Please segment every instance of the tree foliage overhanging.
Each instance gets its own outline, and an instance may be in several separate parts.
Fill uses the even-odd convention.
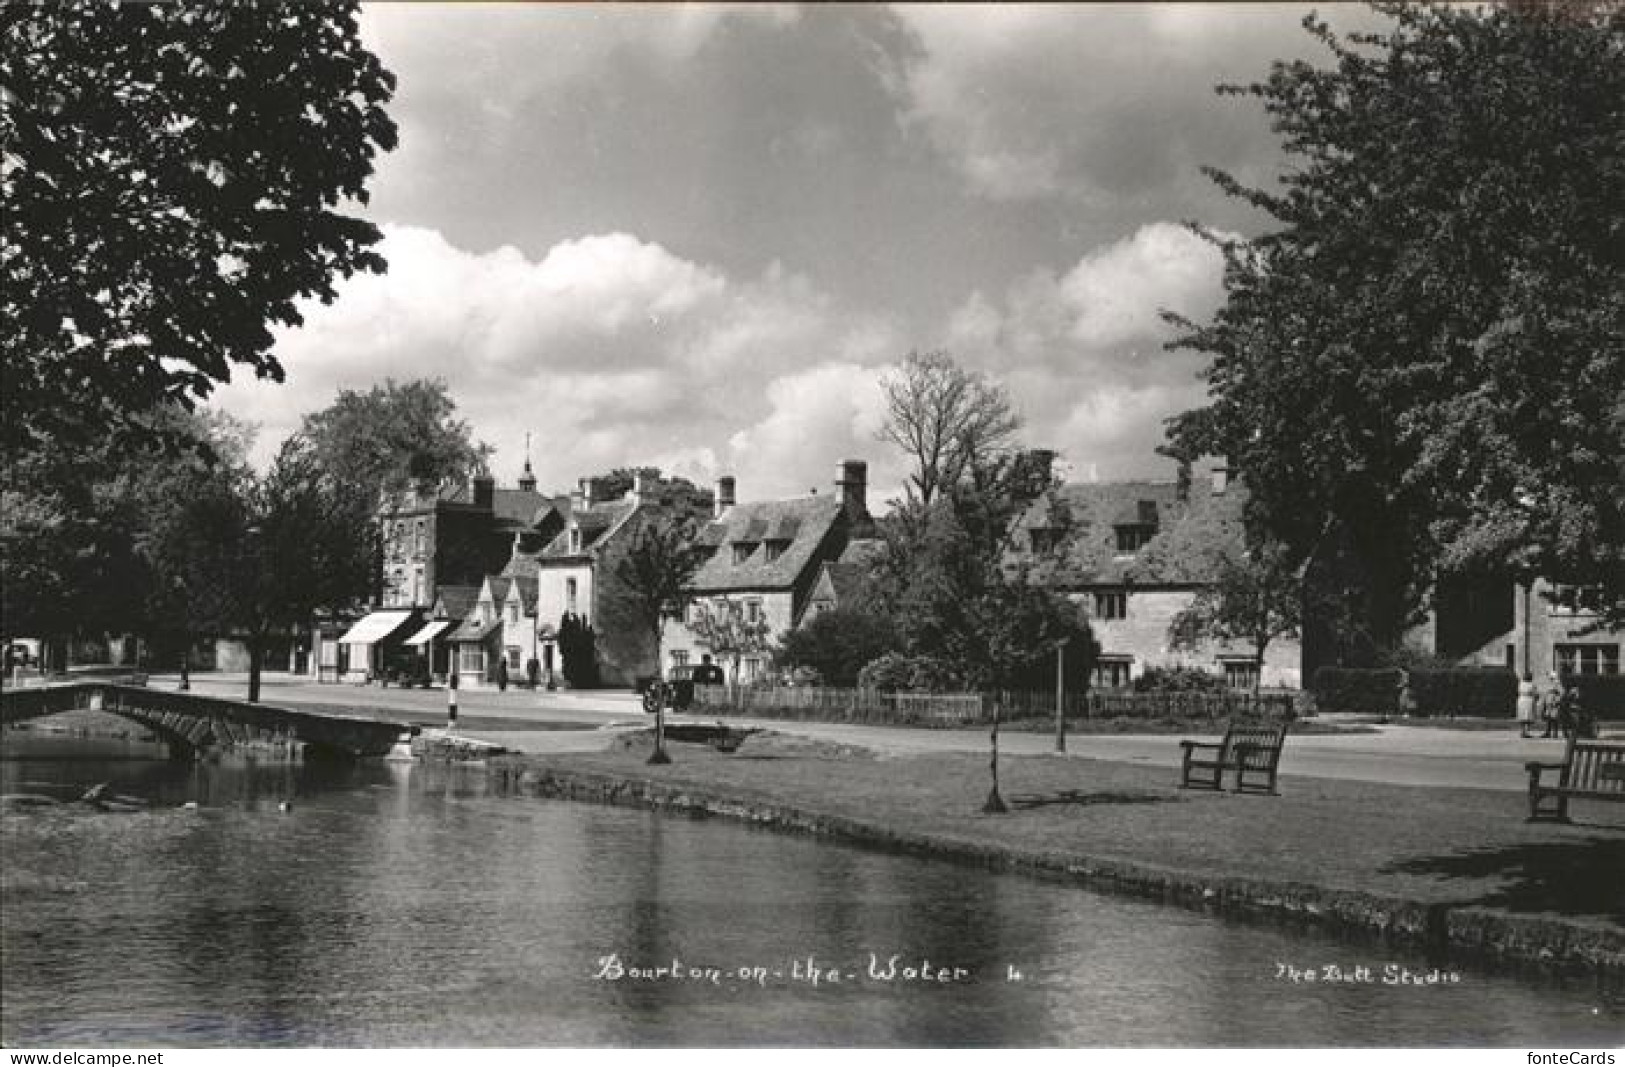
[[[1271,117],[1290,164],[1274,189],[1251,189],[1223,172],[1209,172],[1224,189],[1269,214],[1276,228],[1253,241],[1219,240],[1226,255],[1226,301],[1209,323],[1184,325],[1176,345],[1211,353],[1209,406],[1171,420],[1172,452],[1226,454],[1248,479],[1252,535],[1281,540],[1301,561],[1327,565],[1360,600],[1372,635],[1392,645],[1429,585],[1443,574],[1501,573],[1565,583],[1570,599],[1620,621],[1625,613],[1625,163],[1625,8],[1618,4],[1520,4],[1486,10],[1427,5],[1379,6],[1393,20],[1390,31],[1341,38],[1311,16],[1304,24],[1331,52],[1332,64],[1277,63],[1264,83],[1220,90],[1258,99]]]
[[[359,41],[355,2],[277,6],[104,3],[97,0],[61,0],[48,4],[7,5],[0,17],[0,195],[7,204],[0,230],[0,315],[5,373],[3,444],[8,451],[131,428],[132,417],[171,401],[189,405],[244,364],[260,377],[282,380],[270,327],[300,324],[299,299],[333,300],[335,277],[383,270],[376,226],[341,211],[346,200],[364,203],[375,156],[394,147],[397,130],[385,111],[395,79]]]
[[[310,444],[324,469],[348,491],[374,506],[383,494],[394,496],[419,481],[437,486],[460,483],[485,470],[492,446],[473,440],[470,424],[455,417],[456,407],[444,381],[419,379],[401,383],[388,379],[365,392],[343,389],[328,407],[304,416],[300,433]]]

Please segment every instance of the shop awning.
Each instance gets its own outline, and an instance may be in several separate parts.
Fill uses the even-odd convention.
[[[430,622],[407,639],[404,643],[409,646],[418,646],[426,644],[455,624],[453,620],[436,620]]]
[[[409,611],[388,611],[371,613],[359,621],[339,639],[339,643],[355,645],[372,645],[387,638],[413,620],[413,613]]]

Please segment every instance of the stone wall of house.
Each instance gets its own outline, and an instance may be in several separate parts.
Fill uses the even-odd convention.
[[[730,601],[741,602],[758,601],[768,624],[771,642],[776,642],[793,626],[793,597],[789,590],[763,593],[736,593],[701,598],[696,602],[717,605]],[[683,621],[668,619],[663,628],[661,647],[661,669],[667,674],[679,657],[686,657],[686,663],[699,664],[702,655],[711,651]],[[733,665],[725,656],[713,655],[713,659],[732,677]],[[758,669],[765,671],[770,665],[771,655],[764,652],[758,659]],[[747,663],[741,663],[741,673],[748,682],[751,667]]]
[[[1103,619],[1094,615],[1095,599],[1093,592],[1070,594],[1070,598],[1082,604],[1091,615],[1090,624],[1103,657],[1131,657],[1130,675],[1137,678],[1152,666],[1191,667],[1223,674],[1223,657],[1249,657],[1253,649],[1244,644],[1205,642],[1193,649],[1173,649],[1168,632],[1174,617],[1194,601],[1194,590],[1128,590],[1124,619]],[[1264,686],[1299,687],[1300,681],[1301,646],[1296,639],[1277,639],[1268,646],[1261,672]]]

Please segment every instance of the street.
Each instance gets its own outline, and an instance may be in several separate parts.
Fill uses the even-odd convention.
[[[1512,730],[1476,731],[1387,724],[1366,733],[1293,735],[1282,756],[1281,774],[1418,786],[1459,787],[1521,792],[1527,788],[1525,761],[1561,759],[1562,741],[1519,738]],[[460,733],[529,754],[589,751],[604,748],[615,731],[647,727],[654,720],[643,712],[634,693],[618,691],[551,692],[459,690]],[[446,691],[318,683],[285,674],[266,674],[261,697],[265,703],[398,713],[404,721],[442,726],[446,716]],[[865,747],[886,755],[987,750],[987,730],[928,729],[746,719],[732,721],[825,741]],[[1180,760],[1179,738],[1171,735],[1070,735],[1065,758],[1089,758],[1177,768]],[[1000,751],[1013,755],[1054,755],[1053,734],[1006,730],[1000,733]],[[193,693],[241,700],[247,689],[244,675],[193,675]],[[176,676],[153,676],[152,686],[171,689],[179,683]],[[673,715],[671,722],[706,721],[705,715]]]

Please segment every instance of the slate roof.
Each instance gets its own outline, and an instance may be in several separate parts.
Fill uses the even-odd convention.
[[[593,552],[601,543],[604,537],[636,508],[636,502],[623,498],[611,502],[594,504],[568,517],[565,527],[539,554],[539,562],[563,559],[578,559]],[[581,549],[577,552],[569,551],[569,533],[572,525],[577,525],[581,532]]]
[[[1217,561],[1226,553],[1239,551],[1243,544],[1241,512],[1246,490],[1233,480],[1223,494],[1213,494],[1210,482],[1196,478],[1186,499],[1181,501],[1176,483],[1147,481],[1067,484],[1033,507],[1018,522],[1017,544],[1006,564],[1032,564],[1031,579],[1058,589],[1103,585],[1201,585],[1217,580]],[[1070,521],[1070,531],[1057,559],[1033,559],[1024,530],[1052,528],[1063,518]],[[1147,544],[1132,554],[1117,552],[1116,527],[1120,525],[1154,525],[1156,531]]]
[[[537,556],[520,553],[516,553],[503,568],[501,574],[511,579],[519,587],[524,610],[530,612],[535,610],[539,564]]]
[[[842,514],[841,501],[835,495],[737,503],[702,532],[702,543],[717,546],[713,554],[696,572],[689,587],[699,593],[739,590],[792,590],[809,565],[814,563],[818,548]],[[768,562],[765,546],[761,544],[769,531],[790,533],[787,544],[777,559]],[[740,542],[754,544],[753,551],[745,561],[735,564],[733,545]]]
[[[504,575],[491,575],[486,578],[486,583],[490,588],[493,604],[500,605],[506,601],[512,579]]]
[[[477,616],[468,618],[447,636],[447,640],[455,642],[475,642],[483,640],[501,626],[501,622],[495,619],[483,622]]]
[[[443,585],[436,589],[436,599],[439,605],[444,607],[446,618],[462,620],[472,611],[479,594],[479,587],[471,586]]]
[[[492,492],[492,514],[500,527],[532,527],[539,523],[550,510],[557,510],[567,518],[570,506],[568,497],[554,497],[536,491],[513,488],[495,487]],[[471,487],[465,482],[444,490],[439,498],[445,503],[472,506],[473,500]]]

